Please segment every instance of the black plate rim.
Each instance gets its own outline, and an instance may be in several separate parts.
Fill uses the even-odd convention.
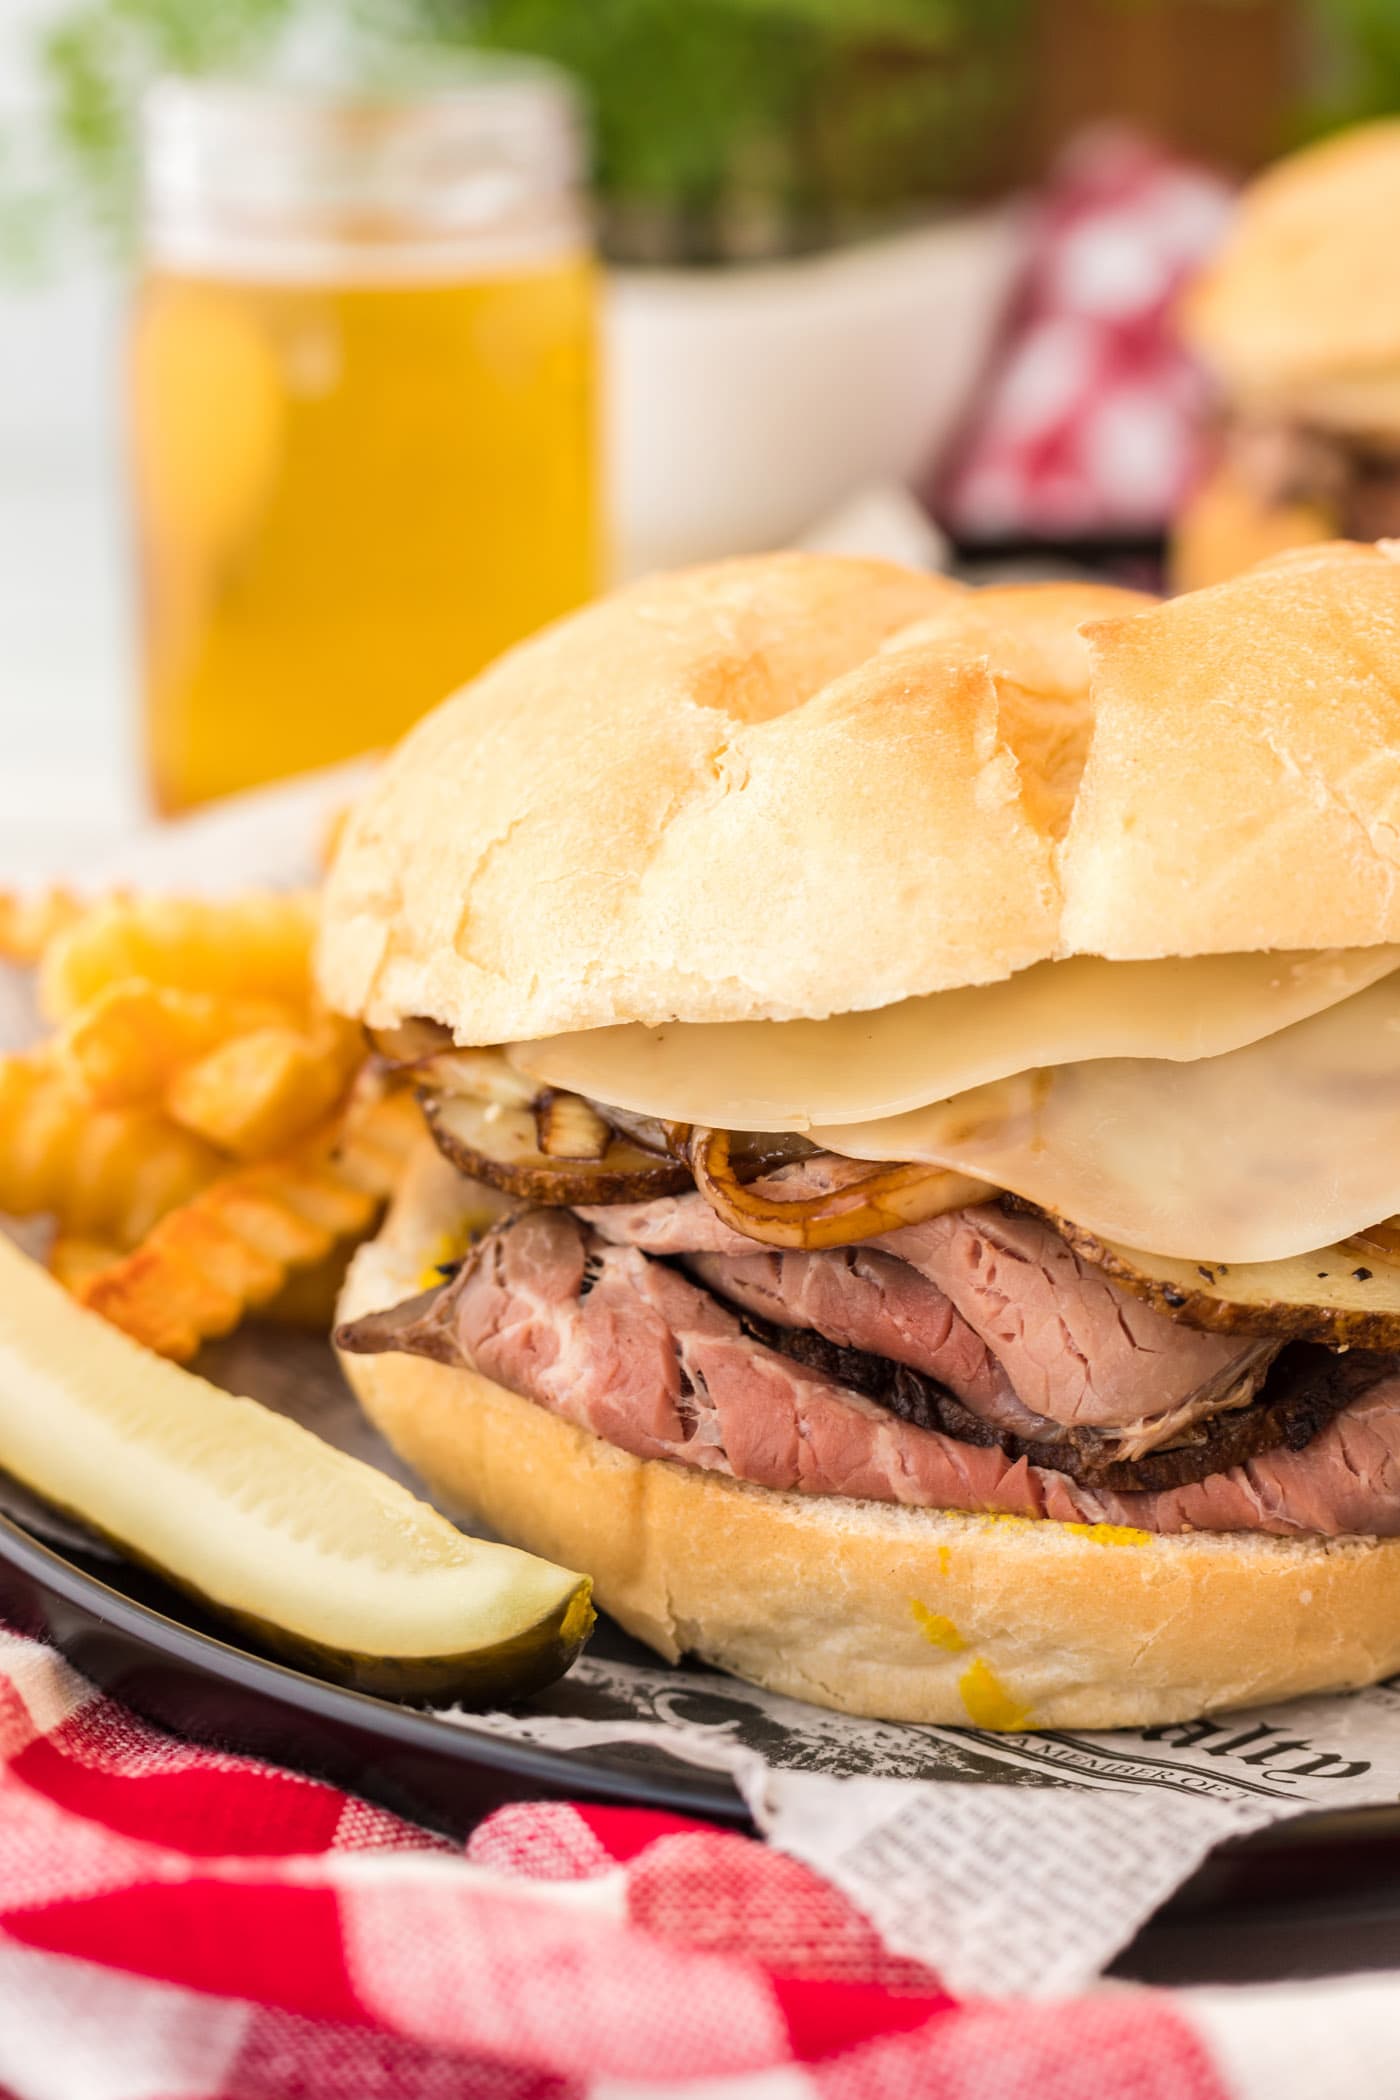
[[[747,1808],[728,1774],[677,1760],[673,1772],[654,1772],[635,1765],[619,1766],[584,1747],[566,1750],[528,1743],[456,1720],[447,1722],[432,1711],[332,1683],[187,1624],[103,1581],[0,1511],[0,1558],[36,1584],[151,1649],[158,1657],[202,1669],[236,1686],[318,1719],[355,1725],[394,1742],[529,1783],[545,1793],[676,1813],[733,1825],[752,1826]]]
[[[141,1645],[156,1658],[194,1669],[312,1720],[348,1725],[393,1744],[516,1782],[547,1796],[673,1813],[753,1831],[753,1819],[727,1773],[677,1760],[668,1771],[612,1762],[596,1747],[556,1749],[440,1718],[430,1707],[417,1707],[328,1682],[172,1616],[140,1598],[128,1596],[0,1511],[0,1560],[43,1590]],[[1269,1855],[1364,1843],[1400,1835],[1400,1803],[1306,1811],[1217,1846],[1213,1856]],[[263,1762],[295,1768],[296,1757],[250,1751]],[[174,1733],[169,1722],[152,1715],[153,1724]],[[354,1782],[331,1781],[354,1794]]]

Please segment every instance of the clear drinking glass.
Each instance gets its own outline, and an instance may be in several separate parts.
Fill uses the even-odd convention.
[[[146,108],[144,264],[132,318],[129,413],[142,597],[147,747],[154,798],[167,811],[383,744],[505,646],[592,594],[600,579],[595,379],[596,278],[580,195],[582,130],[564,78],[524,62],[488,66],[440,92],[379,98],[202,81],[162,83]]]

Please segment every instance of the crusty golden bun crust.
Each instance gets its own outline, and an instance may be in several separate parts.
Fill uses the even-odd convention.
[[[1257,179],[1244,194],[1233,230],[1184,306],[1187,333],[1236,399],[1250,405],[1291,409],[1338,428],[1400,435],[1400,271],[1395,266],[1396,227],[1400,220],[1400,119],[1388,119],[1354,129],[1282,160]]]
[[[500,1041],[623,1020],[788,1018],[883,1005],[917,992],[1008,975],[1054,947],[1057,907],[1052,837],[1026,788],[984,652],[947,639],[919,643],[917,622],[976,602],[953,584],[885,564],[783,554],[652,579],[606,600],[516,651],[423,723],[399,749],[350,823],[328,884],[321,966],[329,999],[377,1024],[420,1013],[451,1021],[464,1041]],[[1061,625],[1106,610],[1097,587]]]
[[[599,1604],[668,1659],[691,1654],[772,1689],[851,1713],[890,1720],[997,1727],[1100,1728],[1158,1723],[1312,1691],[1365,1685],[1400,1669],[1400,1541],[1293,1542],[1241,1534],[1161,1538],[1113,1529],[919,1511],[877,1503],[775,1493],[667,1462],[637,1460],[482,1377],[405,1355],[344,1357],[344,1368],[371,1419],[442,1501],[474,1510],[508,1541],[593,1575]],[[358,1251],[341,1303],[342,1318],[397,1302],[412,1292],[467,1190],[434,1156],[418,1158],[380,1238]]]
[[[1171,549],[1172,582],[1178,593],[1208,587],[1236,576],[1260,562],[1297,547],[1312,546],[1332,538],[1336,522],[1318,505],[1299,502],[1263,502],[1225,460],[1194,491],[1174,521]]]
[[[327,886],[319,974],[331,1005],[381,1026],[415,1014],[449,1023],[462,1043],[492,1043],[617,1023],[819,1017],[1003,977],[1040,960],[1082,952],[1122,959],[1400,940],[1400,566],[1375,549],[1337,544],[1162,607],[1097,585],[976,592],[886,565],[798,555],[761,557],[645,582],[526,643],[427,719],[401,745],[350,819]]]
[[[899,634],[895,644],[901,652],[918,651],[987,665],[994,684],[999,735],[1017,756],[1023,800],[1032,822],[1058,842],[1068,822],[1092,727],[1089,694],[1090,658],[1083,631],[1087,622],[1131,616],[1156,602],[1150,595],[1086,580],[995,585],[947,594],[935,612]]]
[[[1175,598],[1134,619],[1089,627],[1095,729],[1062,859],[1064,950],[1114,958],[1368,945],[1400,936],[1400,563],[1380,548],[1334,542],[1286,553],[1225,584]]]

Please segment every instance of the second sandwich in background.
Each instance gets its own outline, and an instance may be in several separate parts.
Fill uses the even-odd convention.
[[[1245,190],[1234,232],[1186,304],[1184,330],[1217,382],[1220,397],[1213,465],[1177,523],[1172,564],[1176,585],[1186,590],[1221,580],[1282,549],[1341,536],[1368,541],[1400,532],[1400,124],[1399,118],[1360,127],[1280,162]]]

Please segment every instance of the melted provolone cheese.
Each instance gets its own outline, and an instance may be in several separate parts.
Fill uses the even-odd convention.
[[[1400,1210],[1400,978],[1400,972],[1278,1033],[1223,1055],[1188,1062],[1115,1058],[1021,1074],[896,1117],[813,1129],[818,1144],[858,1158],[929,1161],[989,1180],[1126,1247],[1198,1261],[1267,1262],[1324,1247]]]
[[[512,1045],[511,1061],[534,1078],[637,1113],[737,1130],[787,1131],[887,1117],[1030,1068],[1114,1057],[1191,1061],[1218,1055],[1268,1036],[1353,995],[1400,966],[1400,947],[1249,954],[1115,963],[1088,957],[1040,964],[996,984],[945,991],[872,1011],[817,1020],[612,1027]]]

